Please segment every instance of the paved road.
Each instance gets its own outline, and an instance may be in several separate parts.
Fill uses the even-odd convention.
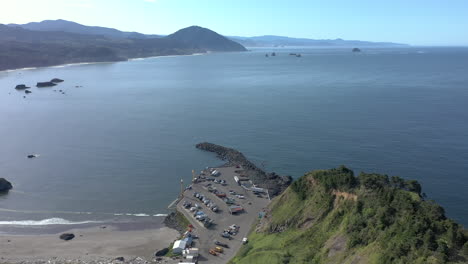
[[[193,247],[198,247],[200,251],[199,263],[219,264],[226,263],[235,255],[242,245],[242,238],[246,237],[252,226],[258,217],[258,213],[269,204],[268,198],[259,198],[251,192],[244,189],[235,182],[234,176],[239,174],[234,171],[239,170],[234,167],[215,168],[220,171],[221,175],[213,178],[226,180],[227,184],[226,186],[207,181],[195,184],[193,184],[193,189],[185,191],[184,198],[177,204],[177,209],[185,215],[196,229],[194,231],[200,238],[195,240]],[[231,215],[225,202],[212,193],[210,193],[205,187],[207,183],[212,183],[212,187],[217,187],[218,191],[226,193],[229,197],[234,198],[238,204],[244,207],[245,212],[237,215]],[[193,217],[193,213],[182,207],[183,201],[189,201],[193,203],[197,203],[202,206],[202,210],[216,223],[211,227],[207,229],[198,221]],[[216,213],[213,212],[200,201],[192,195],[195,192],[202,193],[213,202],[217,205],[220,211]],[[229,245],[229,248],[224,250],[224,253],[215,256],[209,255],[209,249],[215,246],[213,242],[215,239],[220,241]],[[233,224],[240,226],[239,233],[230,240],[220,236],[221,232]],[[239,199],[234,196],[229,194],[229,190],[233,190],[237,193],[245,196],[245,199]]]

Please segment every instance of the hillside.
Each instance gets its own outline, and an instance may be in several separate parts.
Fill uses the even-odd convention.
[[[147,35],[136,32],[124,32],[116,29],[96,26],[87,26],[74,22],[60,19],[58,20],[46,20],[39,22],[32,22],[25,24],[9,24],[8,26],[16,27],[20,27],[26,29],[36,31],[56,31],[72,33],[103,36],[113,38],[131,38],[140,39],[157,38],[162,36],[154,35]]]
[[[224,52],[246,50],[241,45],[233,42],[207,29],[200,30],[192,27],[177,32],[171,37],[138,39],[139,38],[113,38],[101,35],[81,34],[58,31],[38,31],[25,29],[21,27],[0,25],[0,66],[0,70],[57,65],[70,63],[123,61],[133,58],[137,58],[170,55],[184,55],[198,53],[204,53],[212,51]]]
[[[245,47],[238,43],[228,39],[221,35],[215,32],[208,29],[196,26],[192,26],[187,28],[182,29],[166,37],[167,38],[185,43],[191,47],[196,48],[203,48],[207,49],[211,51],[246,51]]]
[[[334,169],[313,171],[296,180],[287,190],[273,200],[268,209],[265,217],[260,220],[250,235],[248,244],[243,247],[231,263],[344,263],[459,263],[468,263],[468,232],[459,225],[445,217],[443,208],[433,202],[425,200],[421,191],[421,187],[417,181],[406,181],[398,177],[389,177],[385,175],[362,173],[356,178],[352,171],[344,167]]]
[[[354,40],[332,39],[318,39],[296,38],[287,37],[281,36],[276,36],[268,35],[266,36],[244,37],[233,36],[229,38],[247,47],[267,47],[290,46],[301,46],[305,47],[309,46],[314,47],[378,47],[394,47],[409,46],[405,44],[387,42],[377,42]]]

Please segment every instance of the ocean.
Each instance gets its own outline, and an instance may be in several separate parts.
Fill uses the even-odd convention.
[[[357,172],[377,172],[420,181],[427,196],[445,207],[447,215],[468,227],[467,195],[468,185],[468,48],[446,48],[414,47],[409,48],[364,48],[361,53],[352,53],[350,49],[299,48],[256,49],[241,53],[213,53],[205,55],[150,58],[125,62],[75,65],[0,72],[0,176],[12,182],[14,188],[9,194],[0,196],[0,230],[12,231],[12,227],[82,224],[106,222],[159,221],[179,192],[181,179],[189,183],[192,171],[223,164],[214,155],[194,149],[196,143],[206,141],[236,148],[265,170],[299,177],[309,170],[331,168],[344,164]],[[31,88],[32,93],[28,95],[14,89],[17,84],[33,85],[53,78],[60,78],[66,81],[52,88]],[[38,154],[38,158],[26,159],[27,154]],[[302,54],[301,58],[288,55],[292,52]],[[278,56],[264,56],[274,51]]]

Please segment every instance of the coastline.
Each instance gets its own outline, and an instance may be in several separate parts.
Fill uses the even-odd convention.
[[[172,55],[167,55],[151,56],[147,57],[129,58],[125,60],[114,61],[90,62],[85,62],[69,63],[54,65],[46,66],[28,67],[20,68],[8,69],[0,70],[0,73],[7,73],[21,71],[35,70],[40,69],[57,68],[61,68],[75,66],[86,65],[103,64],[107,64],[123,62],[135,61],[151,59],[158,58],[167,57],[171,57],[194,56],[199,56],[209,54],[208,52],[206,53],[194,53],[190,54]]]
[[[188,220],[177,205],[176,210],[180,216],[170,214],[164,218],[160,215],[134,214],[130,217],[126,214],[114,214],[113,220],[76,222],[57,224],[56,222],[43,224],[19,223],[25,221],[11,221],[0,224],[0,263],[48,264],[55,263],[84,263],[88,264],[101,263],[178,263],[178,258],[173,259],[168,257],[156,258],[154,253],[167,247],[176,240],[186,229]],[[213,144],[205,143],[209,147],[218,147],[232,154],[240,153],[240,159],[224,156],[216,151],[219,157],[223,157],[229,161],[225,166],[231,163],[240,163],[248,171],[255,169],[255,174],[259,174],[263,177],[268,174],[257,168],[238,151]],[[251,227],[250,221],[256,218],[256,213],[267,204],[268,200],[260,199],[261,203],[257,209],[254,205],[243,205],[252,209],[252,214],[247,213],[248,218],[238,219],[235,222],[242,226],[240,237],[246,236]],[[232,245],[231,253],[226,252],[225,257],[217,260],[227,263],[231,257],[235,255],[240,246],[240,245]],[[207,245],[212,243],[212,237],[205,234],[201,239],[200,245],[204,251]],[[58,237],[65,233],[71,233],[76,236],[67,242]],[[287,184],[278,176],[268,184],[276,185]],[[230,218],[218,219],[221,227],[230,224]],[[236,170],[234,166],[230,168],[220,168],[220,170]],[[233,177],[227,177],[234,189]],[[246,193],[247,199],[259,199],[251,197]],[[208,150],[197,145],[199,149]],[[123,257],[124,261],[119,261]],[[40,222],[44,220],[31,222]]]

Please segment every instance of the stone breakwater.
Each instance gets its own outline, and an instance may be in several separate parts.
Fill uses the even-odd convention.
[[[244,170],[244,174],[250,178],[254,184],[260,187],[268,189],[270,196],[273,197],[278,195],[282,193],[292,182],[292,176],[281,176],[273,172],[267,173],[248,160],[242,153],[234,149],[207,142],[196,144],[196,148],[206,151],[216,153],[218,158],[219,158],[228,162],[224,166],[233,166],[240,165]]]

